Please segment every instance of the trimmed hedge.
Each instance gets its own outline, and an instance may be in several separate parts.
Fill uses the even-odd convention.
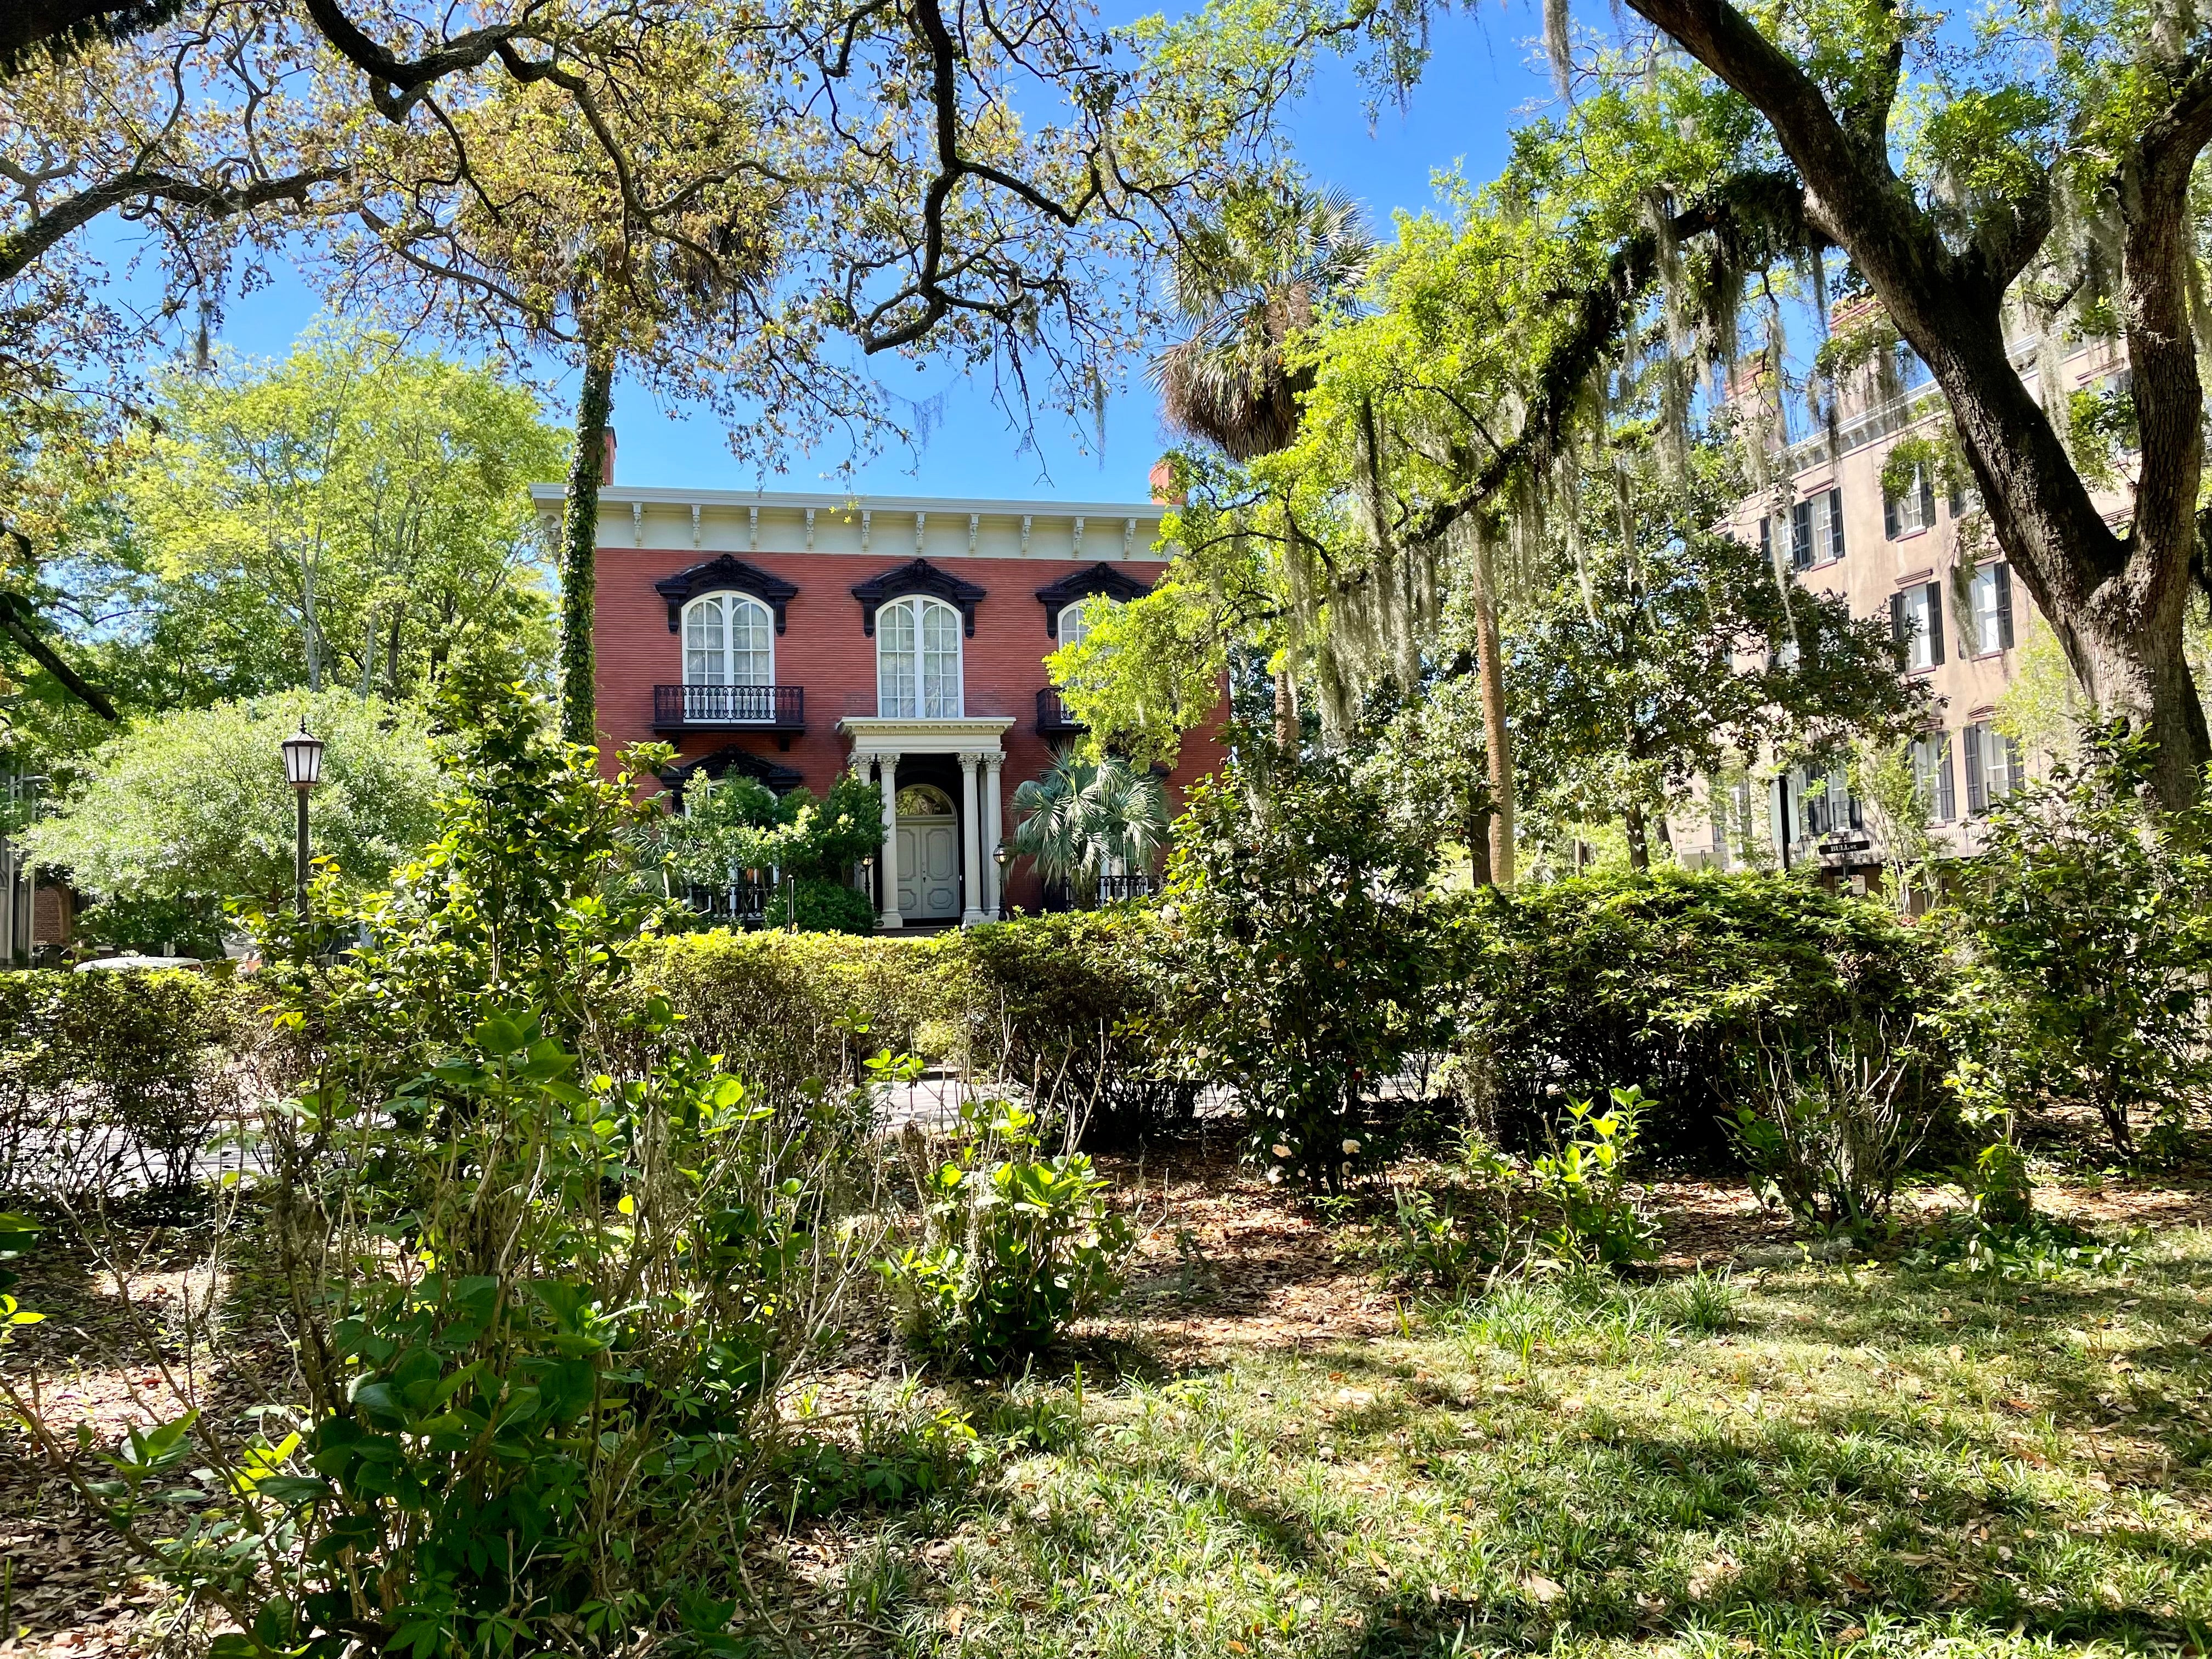
[[[1174,994],[1169,931],[1152,911],[1132,907],[1083,914],[1035,917],[911,939],[720,930],[652,941],[636,953],[639,988],[657,987],[684,1018],[686,1036],[759,1084],[772,1089],[857,1078],[868,1056],[886,1048],[1030,1087],[1048,1111],[1074,1116],[1092,1144],[1125,1140],[1190,1116],[1197,1086],[1167,1070]]]
[[[195,1161],[219,1125],[235,1117],[241,1101],[241,1060],[268,1027],[257,1013],[261,1000],[232,982],[185,971],[76,974],[33,969],[0,975],[0,1192],[81,1196],[97,1191],[178,1188],[193,1179]]]
[[[1465,1088],[1507,1142],[1528,1140],[1553,1115],[1547,1095],[1601,1096],[1610,1085],[1636,1084],[1662,1103],[1644,1126],[1653,1151],[1694,1158],[1727,1155],[1722,1121],[1755,1096],[1769,1048],[1803,1048],[1855,1032],[1884,1031],[1893,1045],[1911,1038],[1923,1057],[1913,1083],[1923,1111],[1944,1111],[1934,1026],[1948,972],[1941,936],[1877,902],[1830,893],[1789,875],[1664,872],[1571,878],[1505,895],[1477,893],[1455,908]]]

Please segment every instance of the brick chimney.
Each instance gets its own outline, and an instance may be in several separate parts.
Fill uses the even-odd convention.
[[[604,431],[604,451],[602,461],[602,473],[600,483],[603,487],[614,483],[616,475],[617,435],[615,428],[611,424]]]
[[[1151,499],[1156,504],[1180,507],[1187,505],[1187,492],[1177,486],[1174,466],[1170,458],[1163,456],[1153,464],[1149,474]]]

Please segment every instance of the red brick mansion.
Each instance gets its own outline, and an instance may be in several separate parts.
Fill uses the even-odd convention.
[[[1092,596],[1119,603],[1147,591],[1166,562],[1154,546],[1163,508],[1153,503],[1043,502],[609,486],[601,494],[595,621],[598,713],[605,754],[656,737],[675,744],[679,760],[663,779],[678,787],[695,771],[750,775],[780,793],[804,785],[819,795],[847,769],[878,783],[884,800],[884,838],[871,876],[881,926],[982,921],[1042,902],[1039,880],[1023,861],[999,866],[1014,787],[1045,770],[1052,746],[1079,734],[1051,687],[1043,660],[1082,620]],[[1193,734],[1169,783],[1171,799],[1224,758],[1218,738]],[[559,514],[560,486],[532,488],[541,514]]]

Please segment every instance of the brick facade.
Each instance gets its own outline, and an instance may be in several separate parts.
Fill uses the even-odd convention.
[[[841,498],[608,489],[603,495],[595,609],[598,715],[608,764],[625,744],[656,738],[675,743],[683,762],[732,747],[797,774],[799,783],[820,794],[851,762],[854,742],[840,721],[877,715],[877,644],[853,587],[916,560],[983,592],[961,645],[965,718],[1012,720],[1003,738],[1001,822],[1011,834],[1014,787],[1043,772],[1055,738],[1039,732],[1038,694],[1050,684],[1042,659],[1059,646],[1036,591],[1105,564],[1100,578],[1122,591],[1151,585],[1165,564],[1152,547],[1160,509],[1152,505],[1054,506],[902,499],[880,504]],[[774,638],[774,684],[804,692],[804,730],[655,728],[655,689],[684,682],[684,635],[671,627],[671,601],[655,586],[725,555],[797,590],[782,602],[783,629]],[[1188,738],[1169,781],[1171,811],[1192,781],[1222,765],[1225,754],[1218,726]],[[935,781],[959,801],[957,764],[942,755],[900,768],[900,781]],[[1006,902],[1034,909],[1042,897],[1035,875],[1018,864],[1008,869]],[[539,487],[540,507],[557,507],[558,490]]]

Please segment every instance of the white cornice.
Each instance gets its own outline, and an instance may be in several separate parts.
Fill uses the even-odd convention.
[[[739,509],[758,507],[801,510],[808,507],[858,515],[863,511],[1029,515],[1072,520],[1076,518],[1158,520],[1169,509],[1158,502],[1046,501],[986,498],[847,495],[823,492],[725,490],[629,485],[605,485],[599,495],[602,504]],[[543,506],[559,506],[564,498],[564,486],[556,483],[538,483],[529,486],[532,501]]]
[[[854,757],[928,753],[998,752],[1003,735],[1018,722],[1012,717],[914,719],[848,716],[840,720],[836,729],[853,740]]]

